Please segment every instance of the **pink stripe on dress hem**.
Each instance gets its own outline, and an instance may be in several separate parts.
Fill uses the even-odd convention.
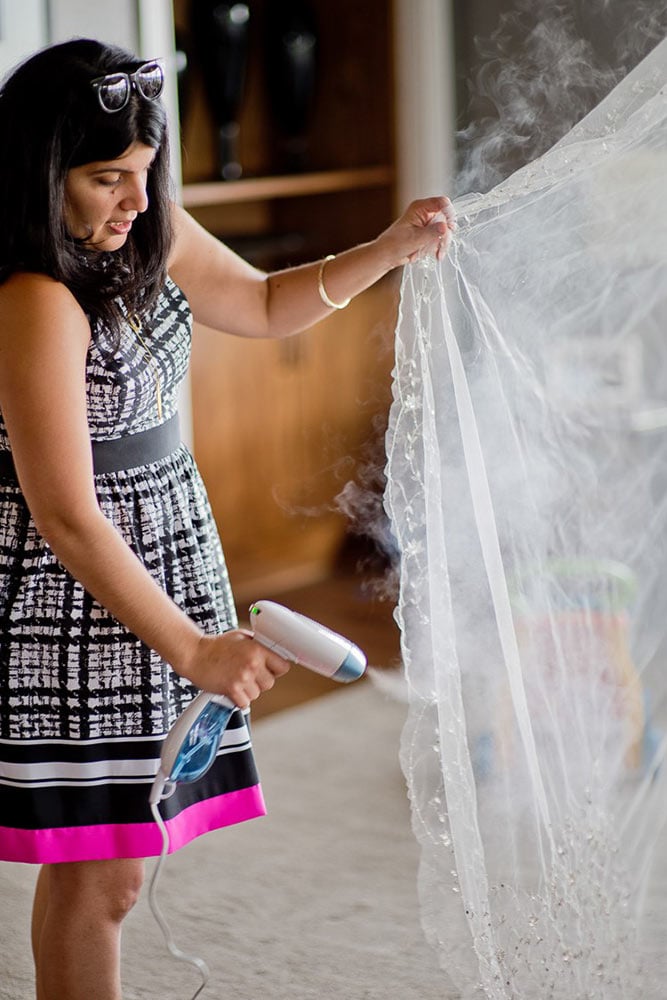
[[[162,850],[162,836],[155,822],[129,824],[109,824],[28,830],[0,826],[0,860],[23,863],[43,864],[65,862],[158,856]],[[260,785],[221,795],[192,805],[165,823],[169,834],[169,853],[176,851],[197,837],[222,827],[235,824],[265,815],[266,809]]]

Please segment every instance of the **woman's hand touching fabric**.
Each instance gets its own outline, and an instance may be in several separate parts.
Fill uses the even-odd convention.
[[[452,234],[456,227],[455,213],[450,199],[444,195],[413,201],[401,216],[377,237],[376,243],[386,256],[389,267],[396,267],[413,261],[430,254],[441,260],[448,249]]]

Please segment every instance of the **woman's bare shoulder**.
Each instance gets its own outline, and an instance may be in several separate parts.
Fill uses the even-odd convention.
[[[81,325],[81,329],[89,329],[89,323],[80,305],[71,291],[62,283],[47,275],[31,272],[16,272],[0,285],[0,312],[4,324],[11,323],[14,318],[20,321],[24,328],[32,323],[39,324],[46,321],[51,326],[61,323]]]
[[[61,302],[66,303],[70,300],[77,302],[70,290],[61,282],[45,274],[33,272],[16,271],[0,285],[0,296],[9,300],[25,298],[29,300],[36,298],[38,302],[49,300],[55,303]]]

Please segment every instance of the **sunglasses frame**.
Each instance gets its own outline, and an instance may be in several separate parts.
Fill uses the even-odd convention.
[[[164,89],[164,70],[160,60],[153,59],[144,63],[132,73],[120,72],[110,73],[91,81],[91,85],[96,91],[99,103],[104,113],[113,114],[119,112],[127,106],[133,87],[145,100],[154,101],[159,99]],[[105,83],[121,79],[125,81],[127,87],[123,103],[118,107],[110,108],[105,105],[102,90]],[[142,88],[141,76],[155,68],[159,69],[160,79],[160,89],[155,96],[148,96]]]

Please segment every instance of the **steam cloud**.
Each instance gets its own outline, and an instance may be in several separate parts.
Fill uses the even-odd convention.
[[[622,0],[514,0],[510,9],[500,14],[498,25],[489,38],[476,38],[478,61],[465,85],[468,92],[468,124],[457,133],[459,168],[455,186],[457,196],[473,191],[485,192],[518,168],[548,150],[611,91],[620,80],[667,34],[667,9],[661,0],[627,2]]]

